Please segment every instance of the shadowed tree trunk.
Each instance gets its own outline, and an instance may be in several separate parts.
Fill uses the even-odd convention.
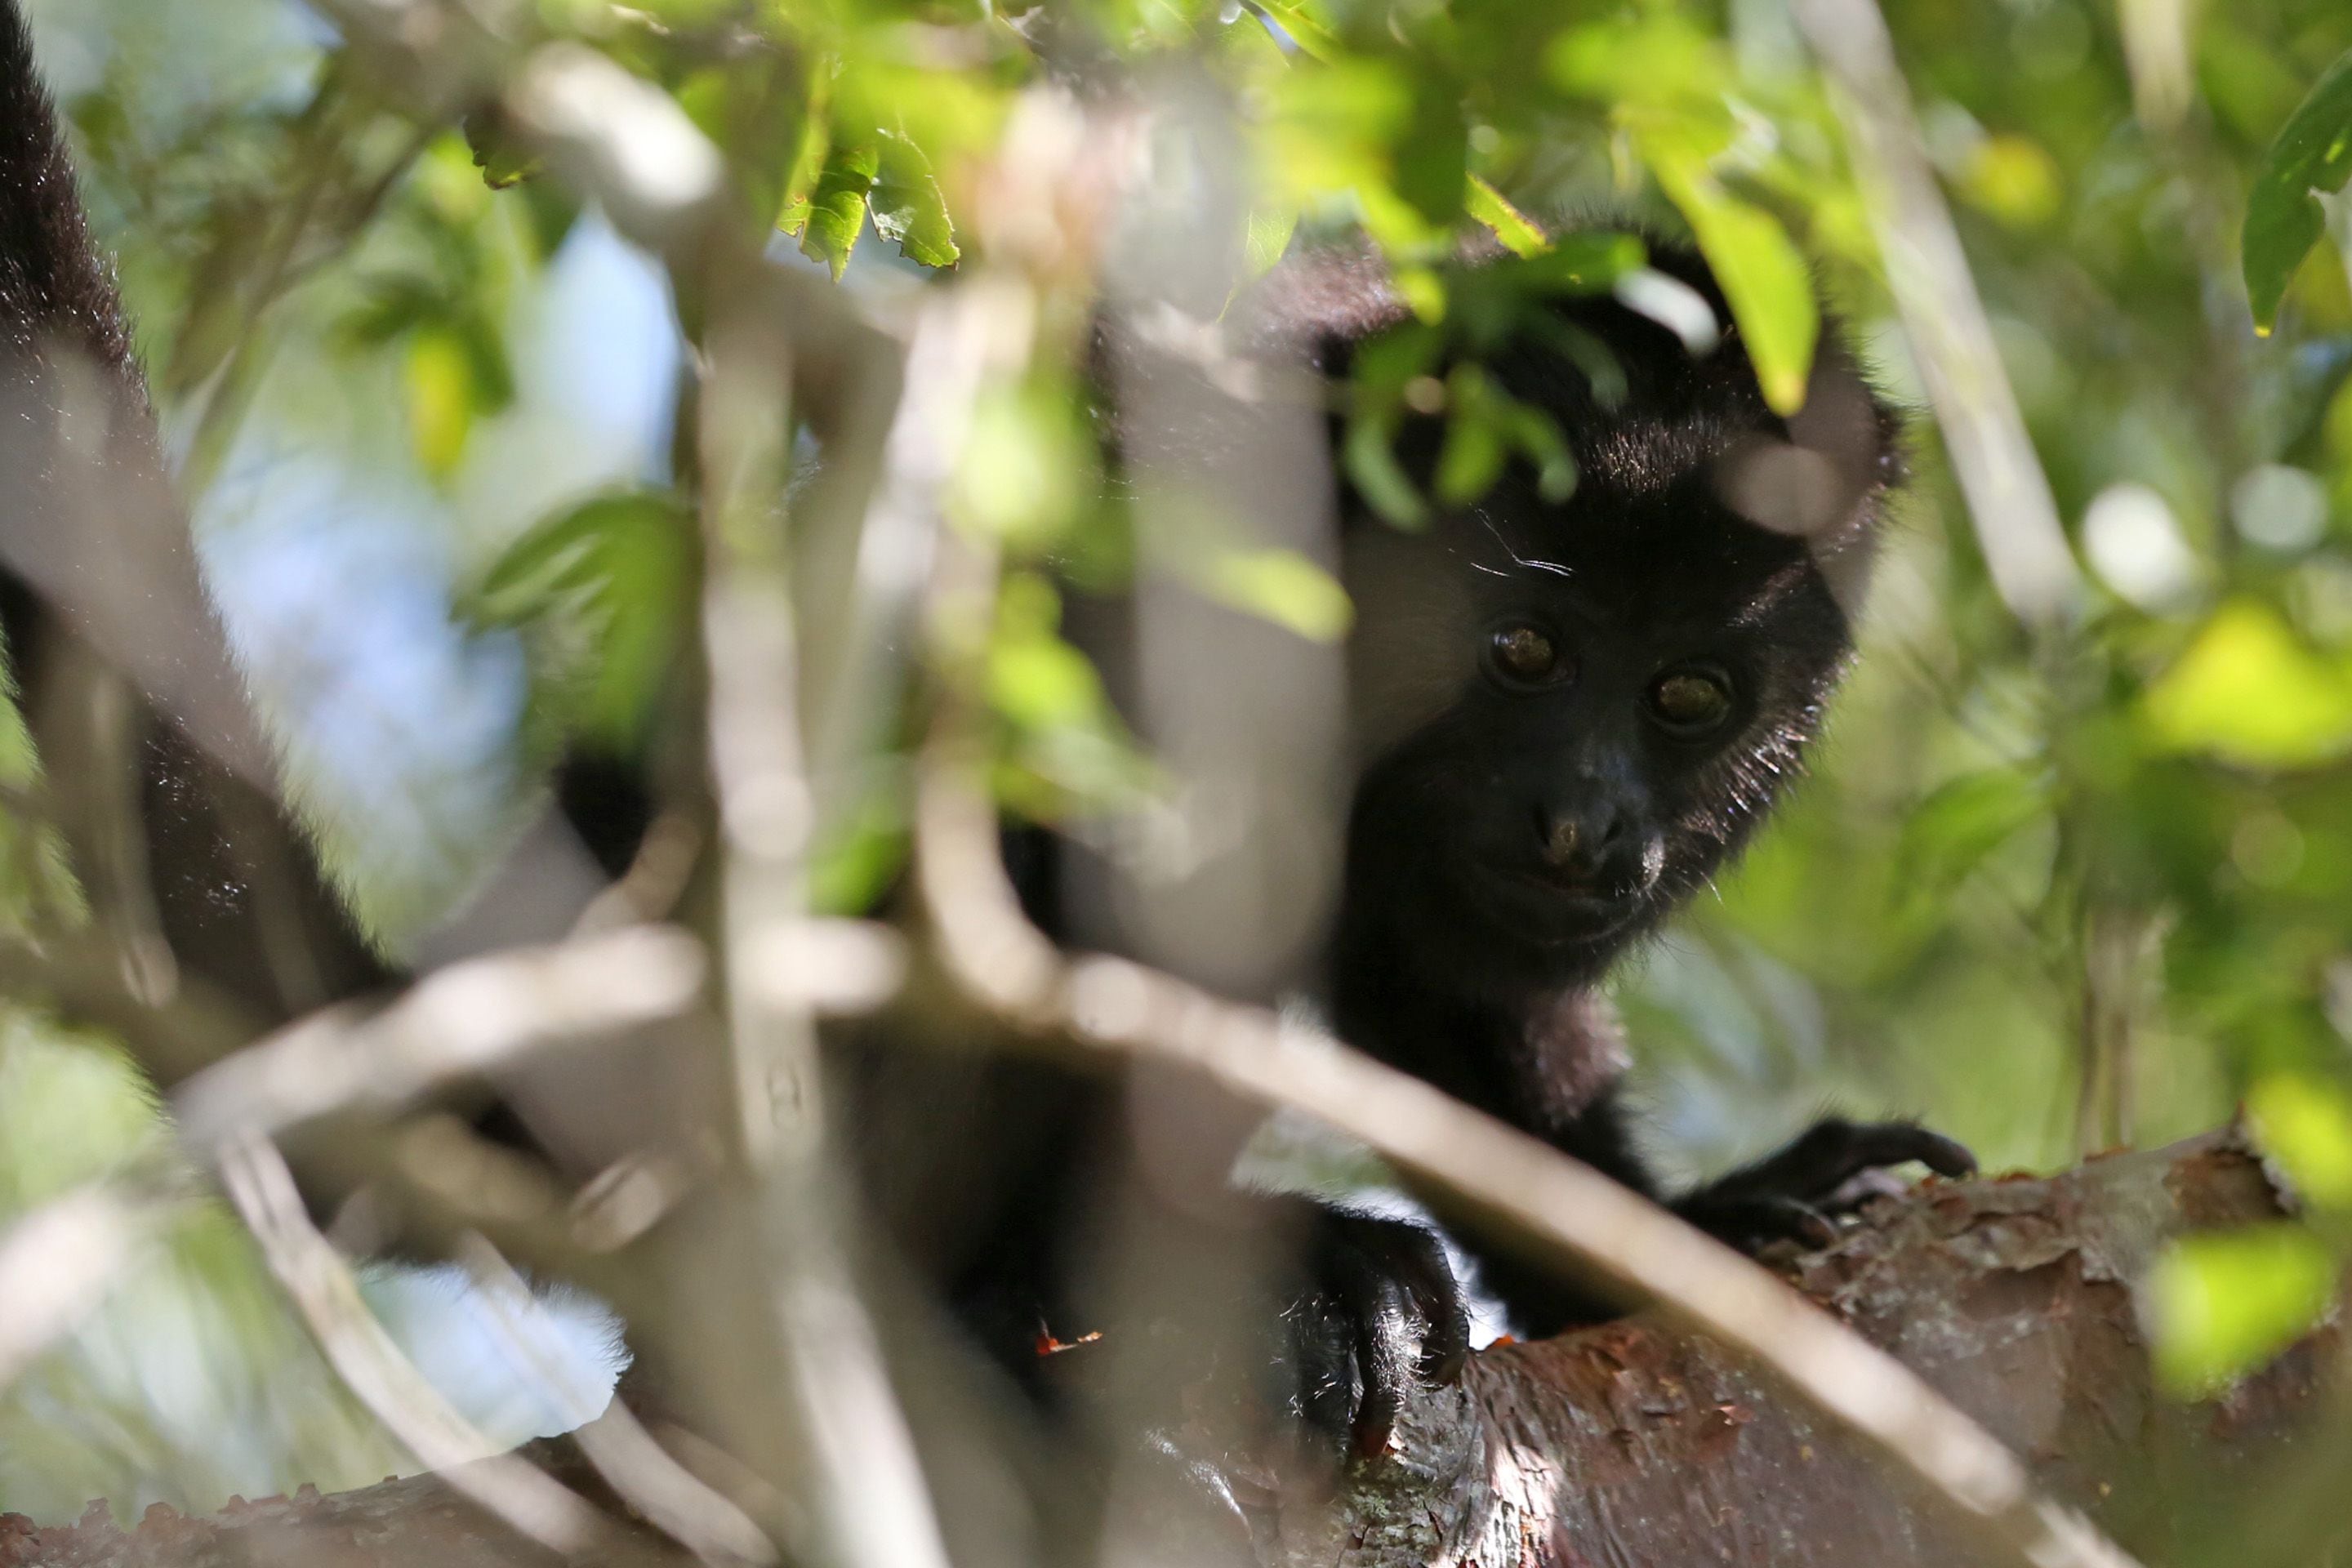
[[[1293,1501],[1257,1521],[1267,1563],[1375,1568],[1580,1568],[1717,1563],[1884,1568],[2002,1562],[1950,1508],[1891,1474],[1863,1444],[1712,1342],[1639,1316],[1546,1342],[1497,1347],[1475,1358],[1461,1386],[1430,1394],[1406,1414],[1397,1456],[1352,1471],[1335,1507]],[[1834,1247],[1790,1266],[1811,1297],[1904,1361],[2023,1455],[2040,1479],[2150,1560],[2162,1560],[2204,1522],[2178,1511],[2185,1500],[2231,1496],[2231,1473],[2258,1483],[2315,1399],[2326,1358],[2307,1342],[2218,1402],[2186,1405],[2156,1394],[2132,1289],[2168,1236],[2276,1215],[2280,1205],[2258,1163],[2231,1133],[2219,1133],[2157,1152],[2108,1157],[2056,1177],[1936,1184],[1877,1208]],[[17,1516],[0,1516],[0,1568],[72,1568],[78,1564],[480,1564],[554,1560],[512,1537],[428,1476],[331,1496],[242,1505],[197,1520],[158,1507],[128,1532],[96,1513],[77,1526],[37,1529]],[[532,1446],[530,1455],[594,1493],[574,1450],[561,1441]]]

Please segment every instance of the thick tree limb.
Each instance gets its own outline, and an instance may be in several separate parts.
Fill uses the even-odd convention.
[[[1947,1510],[1921,1506],[1919,1490],[1863,1441],[1717,1343],[1644,1318],[1476,1357],[1460,1390],[1441,1392],[1408,1415],[1404,1460],[1361,1476],[1334,1521],[1285,1530],[1280,1562],[1360,1568],[1749,1563],[1789,1568],[1947,1568],[2000,1561]],[[2154,1152],[2105,1159],[2048,1181],[1997,1180],[1930,1186],[1796,1268],[1806,1293],[1902,1361],[2028,1460],[2039,1487],[2082,1508],[2143,1561],[2169,1561],[2171,1544],[2200,1521],[2179,1511],[2229,1489],[2212,1486],[2213,1466],[2252,1467],[2318,1389],[2319,1358],[2305,1346],[2215,1406],[2170,1403],[2155,1393],[2131,1290],[2160,1242],[2181,1230],[2273,1215],[2277,1204],[2257,1162],[2226,1132]],[[2166,1487],[2191,1465],[2204,1485]]]
[[[1990,1561],[1962,1522],[1930,1506],[1865,1445],[1717,1343],[1645,1316],[1541,1343],[1502,1347],[1475,1357],[1462,1387],[1435,1392],[1406,1414],[1402,1454],[1353,1471],[1334,1505],[1295,1499],[1260,1521],[1266,1563],[1375,1568],[1584,1568],[1588,1565],[1769,1562],[1782,1568],[1953,1568]],[[2231,1490],[2216,1475],[2258,1473],[2315,1410],[2324,1357],[2308,1344],[2213,1405],[2174,1405],[2155,1393],[2130,1292],[2158,1246],[2180,1230],[2263,1219],[2279,1208],[2258,1163],[2226,1132],[2153,1152],[2105,1159],[2055,1178],[1937,1184],[1878,1210],[1835,1247],[1791,1265],[1804,1291],[1911,1367],[2029,1459],[2039,1485],[2085,1508],[2130,1548],[2157,1562],[2201,1521],[2183,1509]],[[49,1530],[0,1515],[0,1567],[293,1563],[482,1564],[552,1561],[425,1477],[337,1496],[252,1505],[198,1520],[158,1510],[129,1532],[99,1517]],[[583,1490],[596,1488],[566,1444],[533,1445],[532,1458]]]

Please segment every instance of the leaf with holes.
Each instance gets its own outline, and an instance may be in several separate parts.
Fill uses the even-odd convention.
[[[961,254],[945,199],[929,161],[919,147],[899,132],[884,132],[879,139],[877,171],[868,202],[877,233],[897,245],[905,257],[926,267],[943,268],[955,265]]]

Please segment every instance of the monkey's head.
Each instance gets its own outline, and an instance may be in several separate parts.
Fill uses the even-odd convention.
[[[1486,495],[1413,532],[1374,521],[1356,498],[1347,501],[1345,579],[1359,609],[1349,655],[1360,773],[1350,824],[1346,920],[1380,923],[1388,951],[1444,968],[1451,982],[1506,994],[1589,982],[1733,856],[1793,774],[1852,649],[1851,622],[1885,492],[1899,476],[1895,423],[1839,347],[1825,344],[1802,411],[1786,419],[1769,410],[1720,295],[1696,258],[1667,254],[1652,260],[1705,299],[1723,331],[1712,351],[1694,354],[1675,334],[1609,298],[1571,298],[1549,307],[1561,331],[1524,335],[1486,366],[1512,397],[1549,413],[1574,455],[1578,482],[1566,500],[1547,499],[1528,465],[1513,465]],[[1397,446],[1408,471],[1425,479],[1444,435],[1441,417],[1405,429]],[[1597,342],[1622,377],[1588,374]]]

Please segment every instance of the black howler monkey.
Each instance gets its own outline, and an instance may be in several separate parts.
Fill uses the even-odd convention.
[[[1411,534],[1373,523],[1360,500],[1344,500],[1345,581],[1359,608],[1349,656],[1359,760],[1322,1002],[1343,1037],[1654,1195],[1614,1096],[1624,1048],[1600,984],[1612,965],[1734,855],[1794,772],[1851,649],[1849,617],[1896,466],[1893,423],[1838,348],[1825,352],[1803,414],[1786,420],[1769,410],[1720,296],[1696,259],[1663,247],[1652,262],[1707,301],[1726,337],[1706,354],[1608,295],[1557,299],[1551,321],[1621,366],[1623,384],[1600,396],[1580,359],[1538,332],[1487,363],[1504,389],[1557,419],[1581,479],[1563,504],[1515,468],[1485,497]],[[37,702],[58,662],[89,658],[120,673],[142,709],[144,861],[161,934],[184,976],[269,1020],[385,980],[254,766],[266,767],[172,511],[112,280],[91,247],[20,14],[0,5],[0,337],[9,353],[8,509],[0,518],[0,610],[18,688]],[[1434,1233],[1419,1224],[1318,1209],[1289,1310],[1295,1394],[1308,1413],[1376,1447],[1413,1378],[1451,1373],[1466,1349],[1463,1295]],[[982,1208],[932,1263],[1008,1356],[1024,1354],[1041,1306],[1068,1286],[1065,1215],[1115,1117],[1116,1098],[1008,1065],[998,1085],[1039,1134],[1022,1171],[957,1195]],[[1947,1173],[1969,1168],[1965,1150],[1909,1124],[1825,1121],[1773,1157],[1670,1202],[1691,1220],[1740,1246],[1810,1236],[1876,1168],[1916,1158]],[[1255,352],[1299,355],[1337,382],[1359,344],[1401,319],[1375,268],[1344,256],[1307,256],[1286,265],[1234,318],[1257,322]],[[68,360],[97,368],[115,443],[100,466],[146,508],[94,507],[63,467]],[[1481,1269],[1524,1332],[1541,1335],[1597,1312],[1574,1292],[1496,1255]],[[197,627],[194,651],[140,648],[140,606]],[[78,758],[75,715],[33,714],[54,776]],[[294,955],[248,885],[295,889]],[[1410,423],[1401,437],[1407,468],[1427,475],[1436,436]],[[105,610],[111,579],[133,587],[129,613]]]

